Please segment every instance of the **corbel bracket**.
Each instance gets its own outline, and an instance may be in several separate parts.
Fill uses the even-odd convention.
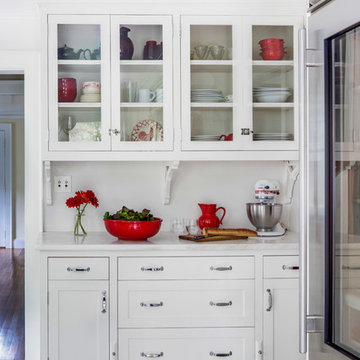
[[[50,161],[46,161],[44,162],[45,182],[45,197],[46,205],[52,205],[52,191],[51,172],[51,163]]]
[[[180,161],[173,161],[171,162],[166,164],[165,167],[165,181],[164,194],[164,198],[163,202],[165,206],[170,204],[171,196],[171,191],[172,179],[175,172],[179,167],[180,163]]]

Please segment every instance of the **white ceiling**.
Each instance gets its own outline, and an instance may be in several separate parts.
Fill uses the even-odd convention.
[[[1,0],[0,3],[0,14],[3,15],[3,13],[29,13],[36,12],[37,7],[34,2],[33,0]]]

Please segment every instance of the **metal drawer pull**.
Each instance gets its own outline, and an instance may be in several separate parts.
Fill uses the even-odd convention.
[[[283,265],[282,268],[284,270],[299,270],[299,266],[291,266]]]
[[[223,267],[219,266],[221,267],[217,267],[211,266],[210,269],[212,271],[230,271],[232,270],[232,266],[225,267],[225,266]]]
[[[343,265],[342,268],[344,270],[360,270],[360,267],[358,266],[349,266]]]
[[[268,305],[266,309],[266,311],[270,312],[272,308],[273,303],[272,298],[272,296],[271,289],[267,289],[266,291],[268,294]]]
[[[146,303],[142,302],[141,301],[140,306],[145,307],[161,307],[163,306],[163,302],[157,303]]]
[[[226,302],[216,302],[210,301],[209,305],[212,306],[220,306],[218,307],[230,306],[232,305],[232,301]]]
[[[158,358],[163,356],[164,355],[163,352],[157,353],[159,354],[153,353],[147,353],[141,352],[141,356],[143,357],[150,358]]]
[[[216,353],[212,351],[208,354],[211,356],[222,357],[228,357],[232,356],[232,351],[230,351],[227,353]]]
[[[164,271],[164,267],[162,266],[160,267],[141,267],[141,271],[149,271],[153,272]]]
[[[106,291],[103,291],[102,294],[102,308],[101,312],[104,313],[106,313],[107,309],[107,302],[106,295]]]
[[[67,271],[70,272],[90,272],[90,267],[84,268],[86,267],[67,267]]]

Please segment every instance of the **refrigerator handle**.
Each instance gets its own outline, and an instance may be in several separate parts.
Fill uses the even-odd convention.
[[[299,285],[300,289],[299,294],[300,298],[299,305],[300,303],[299,322],[300,326],[299,333],[299,353],[307,353],[307,159],[307,138],[306,93],[306,30],[303,28],[299,30],[299,102],[300,136],[300,200],[300,241],[299,245],[300,257],[300,281]]]

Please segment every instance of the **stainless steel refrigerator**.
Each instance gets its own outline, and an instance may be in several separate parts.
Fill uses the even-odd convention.
[[[360,0],[323,0],[316,4],[307,18],[306,30],[300,33],[300,42],[303,49],[301,82],[303,86],[302,141],[301,163],[302,167],[301,254],[300,349],[307,354],[309,359],[360,359]]]

